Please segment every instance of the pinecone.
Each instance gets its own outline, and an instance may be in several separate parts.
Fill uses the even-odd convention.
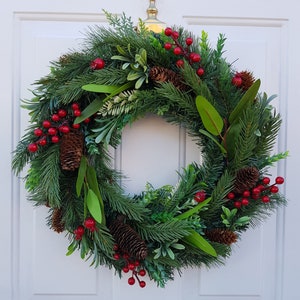
[[[236,233],[230,230],[221,228],[214,228],[216,229],[207,230],[205,231],[205,235],[210,241],[215,242],[222,244],[231,245],[231,244],[236,242],[238,237]]]
[[[249,89],[252,85],[254,83],[255,79],[252,72],[246,71],[241,71],[243,72],[239,72],[239,73],[240,78],[241,76],[242,82],[241,88],[245,91]]]
[[[109,227],[111,233],[119,247],[121,251],[122,251],[139,260],[145,259],[148,253],[146,244],[140,237],[137,232],[132,229],[129,225],[119,220],[115,220]]]
[[[77,169],[79,167],[81,158],[83,154],[84,139],[83,135],[80,131],[76,131],[74,130],[62,136],[60,146],[60,160],[62,169],[66,171],[73,171]]]
[[[158,83],[167,82],[171,82],[177,89],[185,91],[188,87],[184,84],[182,79],[180,75],[172,70],[163,67],[157,66],[155,66],[151,68],[149,72],[149,76],[154,82]]]
[[[259,170],[255,167],[246,167],[237,171],[233,192],[238,194],[242,194],[245,190],[249,190],[253,188],[256,184],[259,178]]]
[[[54,209],[52,214],[51,227],[55,232],[60,233],[64,231],[65,230],[64,225],[65,225],[62,219],[63,216],[62,211],[61,209]]]

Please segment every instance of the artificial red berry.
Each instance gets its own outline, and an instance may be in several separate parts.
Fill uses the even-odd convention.
[[[44,120],[42,124],[43,127],[46,128],[50,128],[52,124],[51,123],[49,120]]]
[[[80,128],[80,124],[79,123],[77,124],[72,124],[72,127],[75,129],[79,129]]]
[[[122,268],[122,270],[124,273],[128,273],[129,272],[129,268],[126,266]]]
[[[249,190],[245,190],[243,193],[243,197],[247,197],[245,198],[250,197],[250,193],[251,194]]]
[[[176,61],[176,66],[180,68],[183,67],[184,63],[184,61],[180,59]]]
[[[87,218],[84,222],[84,227],[85,227],[91,231],[95,231],[96,227],[96,221],[91,217]]]
[[[39,137],[43,135],[43,131],[39,128],[36,128],[34,131],[34,135],[38,137]]]
[[[182,51],[180,47],[176,47],[173,49],[173,53],[176,55],[180,55],[182,52]]]
[[[276,194],[274,193],[278,193],[279,189],[277,186],[271,186],[270,188],[270,192]]]
[[[37,143],[39,144],[37,145],[44,146],[47,144],[47,140],[46,137],[42,137],[44,138],[39,139]]]
[[[60,120],[60,116],[57,114],[53,114],[51,117],[51,118],[54,122],[58,122]]]
[[[258,187],[256,187],[252,189],[252,194],[259,195],[261,193],[261,189]]]
[[[71,106],[72,110],[76,110],[80,109],[80,107],[78,103],[73,103]]]
[[[269,196],[265,195],[261,198],[262,202],[266,203],[270,202],[270,200]]]
[[[240,208],[242,204],[240,201],[236,201],[235,200],[234,205],[236,208]]]
[[[100,58],[97,58],[93,60],[90,64],[91,69],[96,70],[103,69],[105,66],[105,62],[104,60]]]
[[[65,133],[66,134],[70,132],[70,130],[69,126],[65,125],[59,127],[59,131],[62,133]]]
[[[205,72],[203,68],[199,67],[201,68],[198,68],[196,72],[198,76],[202,76]]]
[[[128,277],[128,284],[130,285],[134,285],[135,284],[135,280],[134,277],[130,277],[129,279]]]
[[[27,147],[29,152],[33,152],[32,153],[37,151],[38,149],[38,147],[36,143],[32,143],[27,146],[29,147]]]
[[[129,254],[125,253],[124,252],[123,257],[126,261],[127,260],[129,259]]]
[[[241,203],[243,206],[247,206],[249,204],[249,200],[246,198],[242,198]]]
[[[164,29],[166,30],[164,32],[166,36],[171,36],[173,32],[172,28],[168,27]]]
[[[179,35],[180,34],[176,31],[173,31],[172,34],[171,33],[173,39],[176,40],[178,39]]]
[[[140,281],[139,284],[140,287],[143,288],[146,286],[146,282],[144,281]]]
[[[234,76],[232,79],[232,84],[237,87],[241,86],[242,84],[242,78],[239,76]]]
[[[90,118],[86,118],[84,121],[84,123],[88,124],[91,120]]]
[[[114,251],[118,251],[119,250],[119,246],[116,244],[114,244],[113,249]]]
[[[48,130],[49,135],[56,135],[57,133],[57,129],[53,127],[50,127]]]
[[[229,192],[231,193],[228,193],[227,198],[231,200],[233,200],[235,198],[235,194],[233,192]]]
[[[128,266],[129,270],[134,270],[135,268],[135,264],[133,263],[129,263]]]
[[[192,37],[188,37],[188,39],[187,37],[185,41],[187,46],[190,46],[193,42],[193,38]]]
[[[63,109],[59,109],[58,114],[58,116],[62,118],[66,117],[67,113],[67,111]]]
[[[270,178],[269,177],[265,177],[262,179],[262,183],[265,185],[269,184],[270,182]]]
[[[252,194],[252,196],[251,196],[253,200],[256,200],[260,198],[260,194]]]
[[[119,260],[120,258],[120,254],[119,253],[115,253],[113,256],[113,257],[115,260]]]
[[[81,225],[79,225],[74,231],[75,236],[76,234],[76,239],[79,240],[81,239],[85,232],[85,230],[83,226]]]
[[[138,260],[137,259],[134,263],[134,264],[136,267],[140,265],[140,261]]]
[[[146,275],[146,271],[144,269],[140,269],[142,270],[139,270],[138,274],[141,276],[145,276]]]
[[[193,63],[199,62],[201,60],[201,56],[197,53],[192,52],[191,54],[190,52],[190,58]]]
[[[166,50],[170,50],[172,48],[172,44],[168,42],[167,41],[164,45],[164,47]]]
[[[278,176],[278,178],[277,176],[275,180],[276,184],[283,184],[284,182],[284,178],[280,176]]]
[[[58,143],[60,139],[57,135],[55,135],[51,137],[52,144],[53,143]]]
[[[76,108],[73,112],[74,116],[79,117],[81,114],[81,110],[77,109]]]
[[[203,202],[205,200],[206,196],[206,195],[205,191],[201,190],[202,191],[198,191],[194,196],[194,200],[197,202]]]

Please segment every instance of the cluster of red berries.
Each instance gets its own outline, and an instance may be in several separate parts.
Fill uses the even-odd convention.
[[[74,231],[76,241],[77,240],[81,240],[85,232],[85,229],[87,229],[91,232],[94,232],[96,229],[96,221],[91,217],[87,217],[89,218],[86,218],[83,224],[84,225],[79,225]]]
[[[28,144],[28,152],[36,152],[39,146],[46,146],[49,142],[54,143],[59,143],[60,139],[63,134],[67,134],[70,132],[71,128],[76,129],[80,128],[80,124],[73,124],[74,118],[81,116],[81,111],[78,103],[73,103],[71,106],[72,113],[70,115],[66,109],[60,109],[55,113],[51,115],[49,119],[43,121],[40,127],[34,129],[33,134],[38,138],[35,142]],[[84,123],[90,123],[90,118],[84,119]]]
[[[264,203],[269,203],[271,199],[269,195],[271,194],[275,194],[279,192],[279,189],[277,185],[283,184],[284,182],[284,178],[280,176],[279,176],[275,178],[275,183],[274,183],[270,185],[270,178],[268,177],[264,177],[259,184],[250,190],[245,190],[242,194],[241,196],[231,192],[227,195],[227,199],[232,200],[234,201],[234,205],[236,208],[240,208],[243,206],[245,206],[249,205],[251,199],[254,200],[259,200],[259,199]]]
[[[201,58],[200,54],[199,54],[195,52],[191,52],[189,47],[193,44],[193,38],[188,36],[185,40],[185,47],[179,43],[178,39],[179,37],[179,33],[171,28],[167,27],[164,32],[166,36],[172,37],[173,43],[167,42],[163,45],[166,50],[172,50],[174,54],[178,56],[181,55],[192,65],[200,62]],[[196,72],[198,76],[202,76],[204,74],[204,70],[202,67],[198,66]],[[176,62],[177,67],[182,67],[184,64],[184,60],[179,58]]]
[[[114,252],[115,250],[114,256],[113,256],[115,260],[124,260],[124,266],[122,269],[123,272],[126,273],[132,272],[130,277],[128,279],[128,284],[130,285],[134,285],[136,281],[136,279],[138,283],[141,288],[144,288],[146,286],[146,282],[140,279],[139,276],[144,277],[146,274],[146,270],[140,267],[140,261],[135,259],[135,260],[130,259],[130,257],[127,253],[123,253],[119,251],[119,247],[118,245],[114,245]]]
[[[105,66],[105,61],[101,58],[97,58],[93,60],[90,64],[90,68],[93,70],[99,70],[104,68]]]
[[[206,194],[204,190],[199,190],[201,191],[196,192],[194,196],[194,200],[199,203],[204,201],[206,198]]]

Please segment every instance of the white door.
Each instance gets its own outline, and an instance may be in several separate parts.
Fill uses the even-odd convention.
[[[279,211],[262,226],[245,234],[225,266],[208,270],[186,270],[164,289],[156,288],[155,284],[149,283],[145,289],[130,286],[107,269],[93,269],[76,254],[69,257],[65,256],[67,241],[64,236],[53,233],[45,225],[46,210],[33,208],[27,201],[23,182],[13,177],[10,170],[11,152],[27,125],[27,113],[20,109],[20,99],[31,97],[30,86],[35,80],[48,73],[49,62],[79,44],[88,25],[106,23],[102,9],[115,13],[124,12],[135,20],[146,18],[146,12],[149,2],[140,0],[99,2],[91,1],[55,1],[13,0],[8,3],[1,3],[0,25],[2,68],[0,74],[2,115],[0,128],[1,140],[1,178],[2,208],[0,212],[1,236],[0,271],[0,298],[4,300],[55,300],[76,299],[80,300],[97,299],[142,299],[257,300],[299,300],[298,287],[300,275],[300,265],[299,261],[300,243],[297,226],[299,204],[298,197],[298,178],[297,173],[300,163],[297,151],[300,146],[297,122],[300,74],[298,69],[299,30],[300,26],[298,1],[290,0],[285,1],[273,0],[243,2],[234,0],[209,2],[189,0],[182,2],[163,0],[157,1],[158,17],[169,25],[180,24],[198,34],[206,30],[213,44],[219,32],[225,33],[227,40],[226,47],[229,60],[240,59],[234,63],[239,68],[253,70],[255,76],[261,78],[263,83],[262,89],[271,94],[279,94],[276,104],[284,120],[278,144],[279,151],[290,150],[291,156],[286,163],[282,162],[274,172],[286,177],[285,191],[289,202],[288,207]],[[124,171],[130,179],[127,183],[129,193],[142,190],[148,180],[156,185],[176,182],[175,171],[190,161],[199,159],[191,140],[185,138],[182,130],[157,118],[145,118],[124,131],[122,147],[116,157],[116,166]],[[139,145],[133,144],[138,135]],[[159,177],[155,176],[159,167]],[[164,144],[158,143],[163,138]]]

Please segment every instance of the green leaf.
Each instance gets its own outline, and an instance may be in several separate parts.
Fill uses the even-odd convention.
[[[257,94],[259,90],[261,82],[260,79],[257,79],[252,85],[245,93],[235,108],[231,113],[229,117],[229,123],[232,124],[237,121],[240,115],[242,114],[243,110],[247,109],[248,105],[254,101]]]
[[[123,56],[126,56],[127,54],[125,50],[119,45],[116,46],[118,52]]]
[[[189,235],[183,238],[183,240],[187,242],[189,244],[199,249],[212,256],[216,257],[217,255],[216,251],[215,250],[211,244],[198,233],[194,230],[191,230]]]
[[[78,197],[80,196],[86,173],[87,167],[87,160],[85,156],[82,156],[80,163],[79,169],[78,170],[78,174],[76,182],[76,193]]]
[[[204,97],[200,95],[196,97],[196,106],[200,116],[203,124],[206,130],[210,133],[216,136],[216,135],[220,135],[224,125],[223,119],[222,118],[218,112],[210,102]]]
[[[120,86],[108,85],[90,84],[89,84],[82,86],[82,89],[89,92],[104,93],[108,94],[113,93],[116,89],[120,88]]]
[[[111,57],[112,58],[110,59],[123,61],[130,62],[130,59],[128,57],[117,55],[115,55]]]
[[[215,143],[218,145],[222,153],[225,154],[227,153],[226,149],[221,145],[215,137],[215,136],[212,135],[208,132],[202,129],[200,129],[199,132],[208,137]]]
[[[102,223],[102,212],[100,204],[100,202],[97,196],[93,191],[94,190],[90,189],[88,190],[87,199],[87,207],[90,213],[93,217],[98,223]]]
[[[134,71],[130,71],[127,76],[127,80],[132,81],[137,79],[141,77],[141,73],[139,72]]]
[[[77,247],[75,242],[72,242],[68,247],[68,252],[67,250],[66,256],[70,256],[76,249]]]
[[[205,206],[211,201],[211,197],[208,198],[202,202],[201,202],[194,207],[187,211],[183,213],[182,214],[175,217],[176,219],[181,220],[185,219],[197,213]]]
[[[223,143],[227,151],[229,159],[232,159],[235,155],[236,150],[237,150],[235,146],[236,144],[237,139],[239,136],[241,132],[242,126],[241,128],[241,124],[237,123],[232,123],[234,124],[231,124],[227,131],[225,136],[224,143]]]
[[[135,89],[139,89],[142,85],[146,79],[146,77],[142,77],[138,79],[135,84]]]

